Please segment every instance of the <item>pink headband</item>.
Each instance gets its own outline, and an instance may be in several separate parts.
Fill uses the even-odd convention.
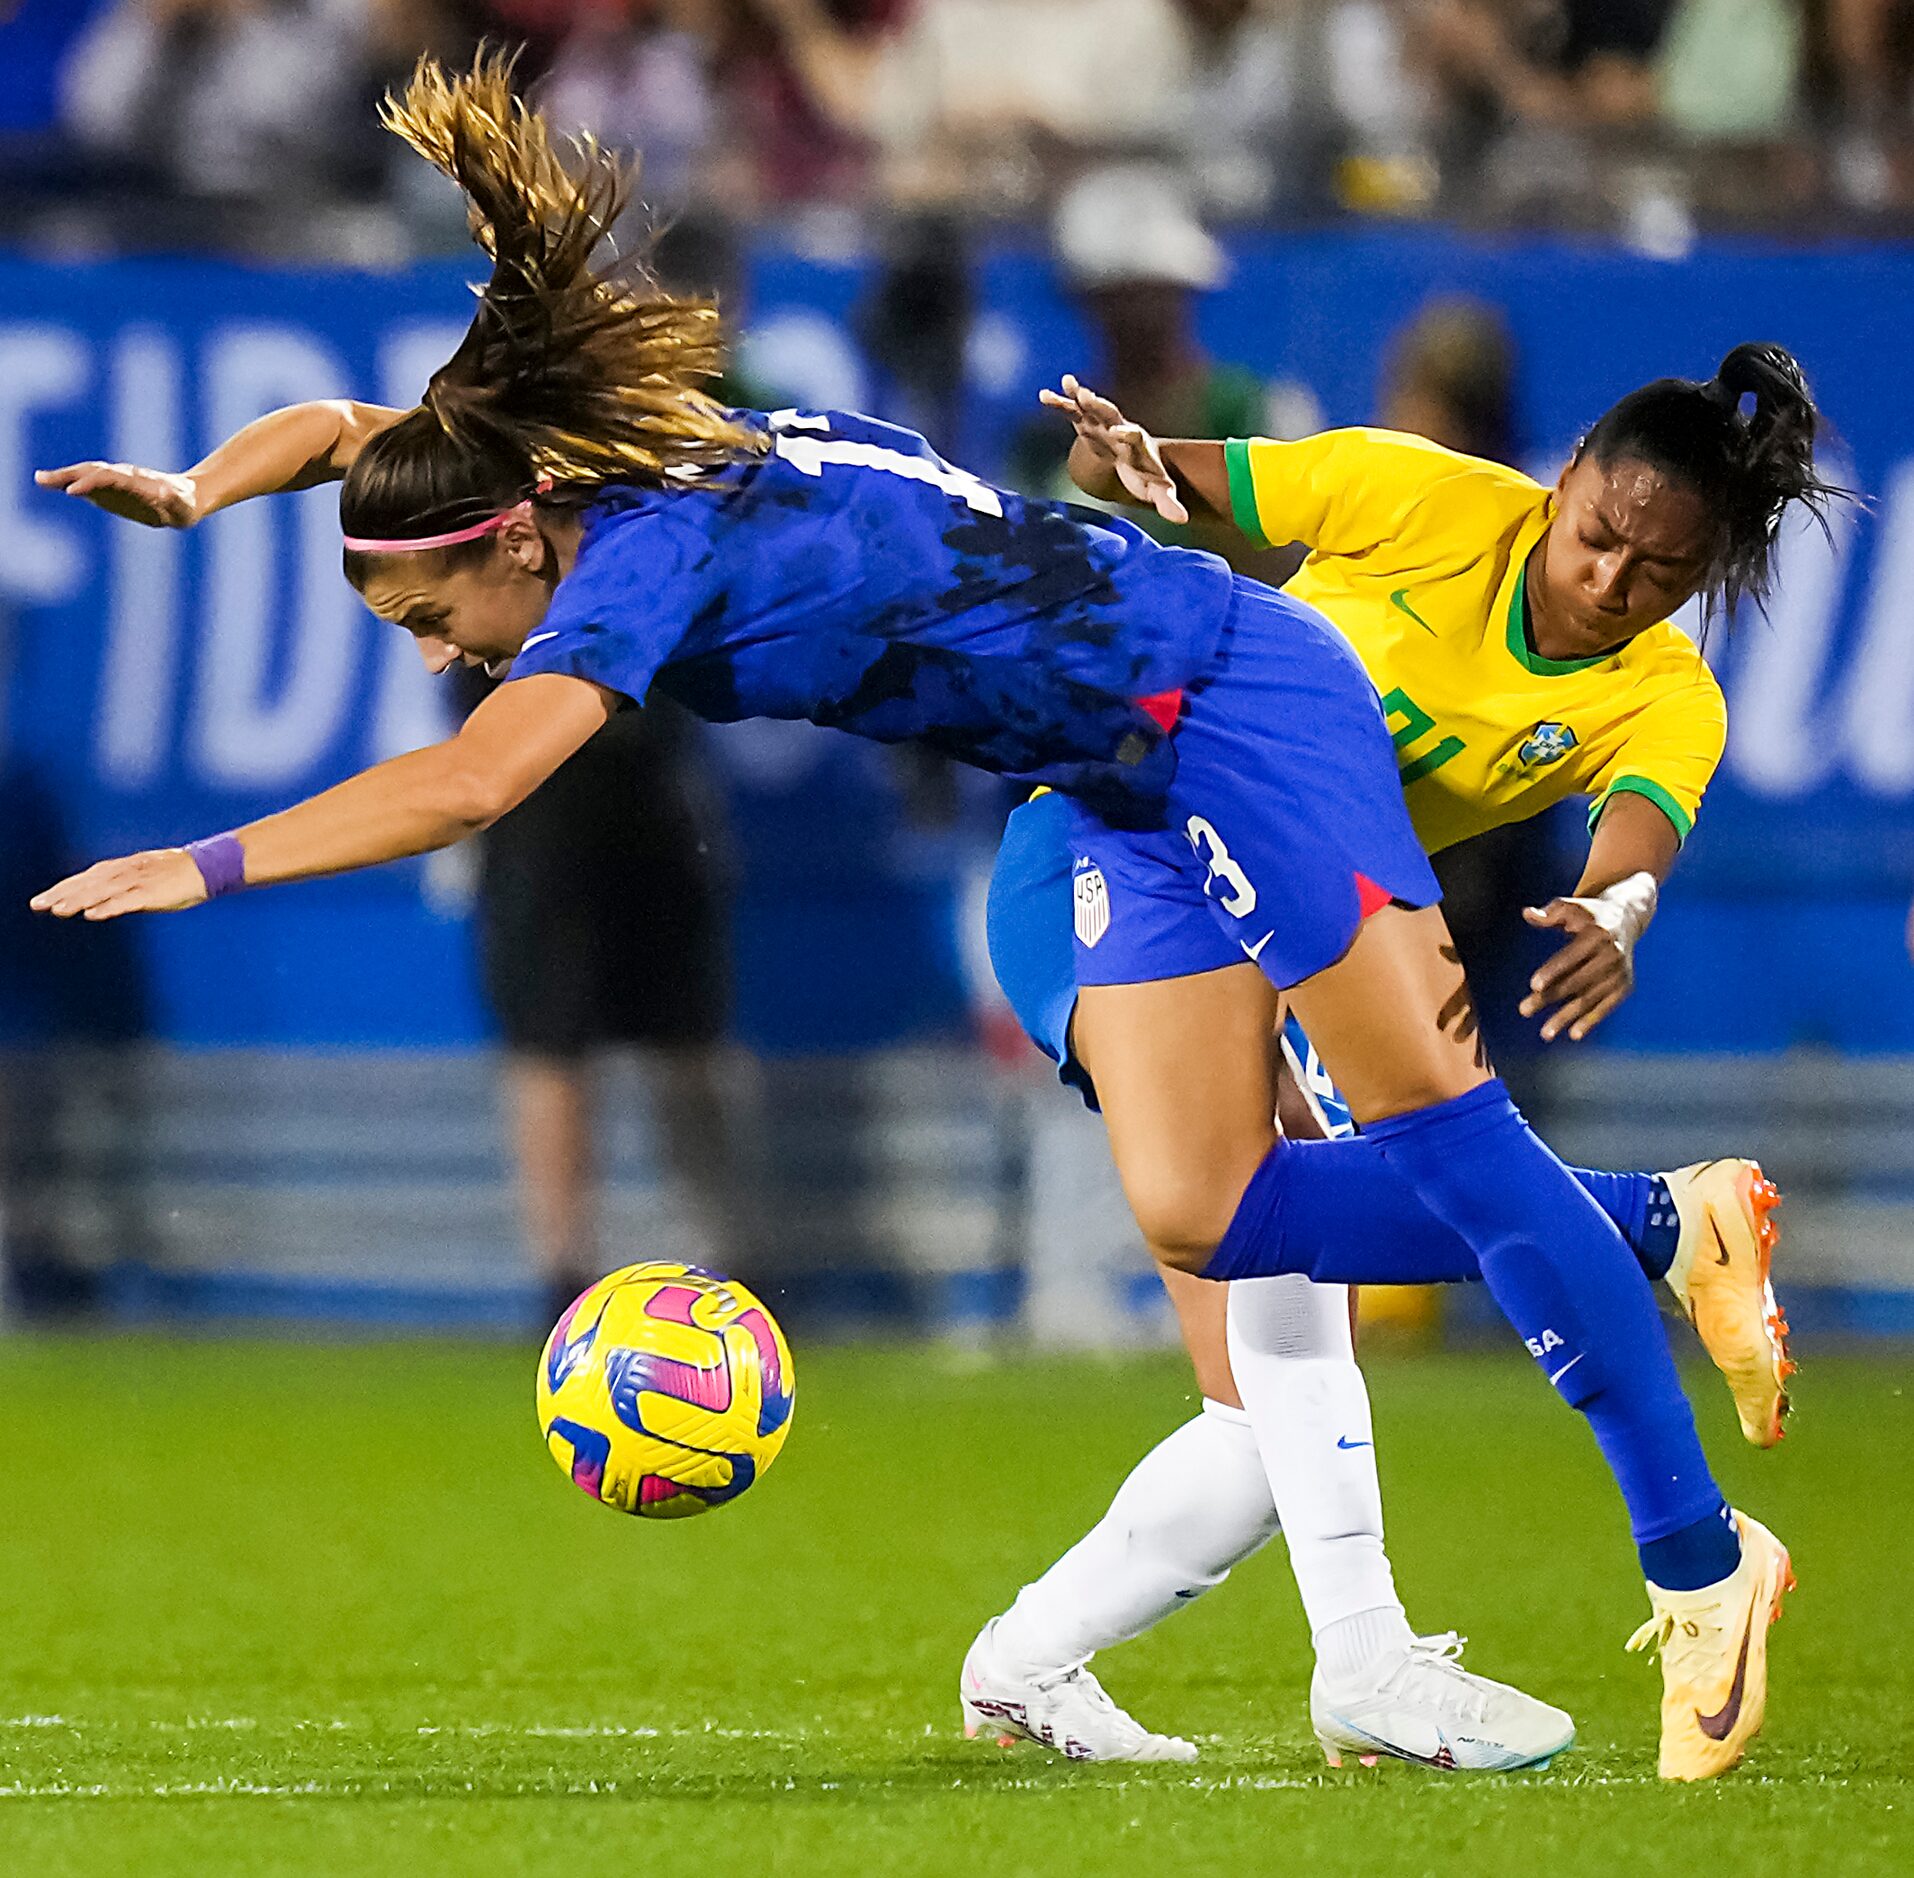
[[[369,553],[399,553],[423,551],[457,545],[478,539],[501,528],[512,518],[530,507],[529,498],[481,522],[458,530],[417,538],[385,539],[345,536],[343,545],[347,550]]]

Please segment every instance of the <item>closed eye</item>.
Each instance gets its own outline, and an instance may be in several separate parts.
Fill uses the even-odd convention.
[[[1638,553],[1633,557],[1639,566],[1664,574],[1683,574],[1693,565],[1690,557]],[[1611,534],[1592,534],[1586,529],[1577,532],[1582,545],[1592,552],[1607,552],[1622,544]]]

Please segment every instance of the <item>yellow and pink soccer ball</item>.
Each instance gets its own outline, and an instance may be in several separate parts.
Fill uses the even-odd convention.
[[[611,1508],[648,1518],[683,1518],[725,1504],[747,1491],[777,1457],[788,1434],[794,1402],[794,1376],[789,1346],[768,1308],[746,1287],[694,1266],[654,1261],[617,1270],[582,1293],[561,1317],[544,1347],[537,1378],[537,1417],[548,1451],[577,1487]]]

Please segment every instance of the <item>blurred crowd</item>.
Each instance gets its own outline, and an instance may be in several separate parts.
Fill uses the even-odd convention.
[[[461,60],[483,38],[523,45],[525,79],[557,119],[645,153],[647,200],[746,221],[802,211],[852,214],[953,209],[967,217],[1040,215],[1090,167],[1141,160],[1173,168],[1213,220],[1423,216],[1615,229],[1642,246],[1676,249],[1700,226],[1779,226],[1796,232],[1896,220],[1914,209],[1914,0],[0,0],[0,216],[55,245],[297,244],[347,258],[381,259],[460,238],[457,217],[426,175],[377,132],[371,105],[423,49]]]

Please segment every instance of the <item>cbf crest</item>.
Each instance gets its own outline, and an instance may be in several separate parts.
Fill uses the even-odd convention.
[[[1519,763],[1526,768],[1546,767],[1560,760],[1577,746],[1578,739],[1572,728],[1563,723],[1545,722],[1537,725],[1520,747],[1517,754]]]
[[[1075,874],[1073,880],[1075,935],[1085,948],[1094,948],[1109,929],[1111,917],[1110,900],[1106,880],[1099,868],[1092,866]]]

